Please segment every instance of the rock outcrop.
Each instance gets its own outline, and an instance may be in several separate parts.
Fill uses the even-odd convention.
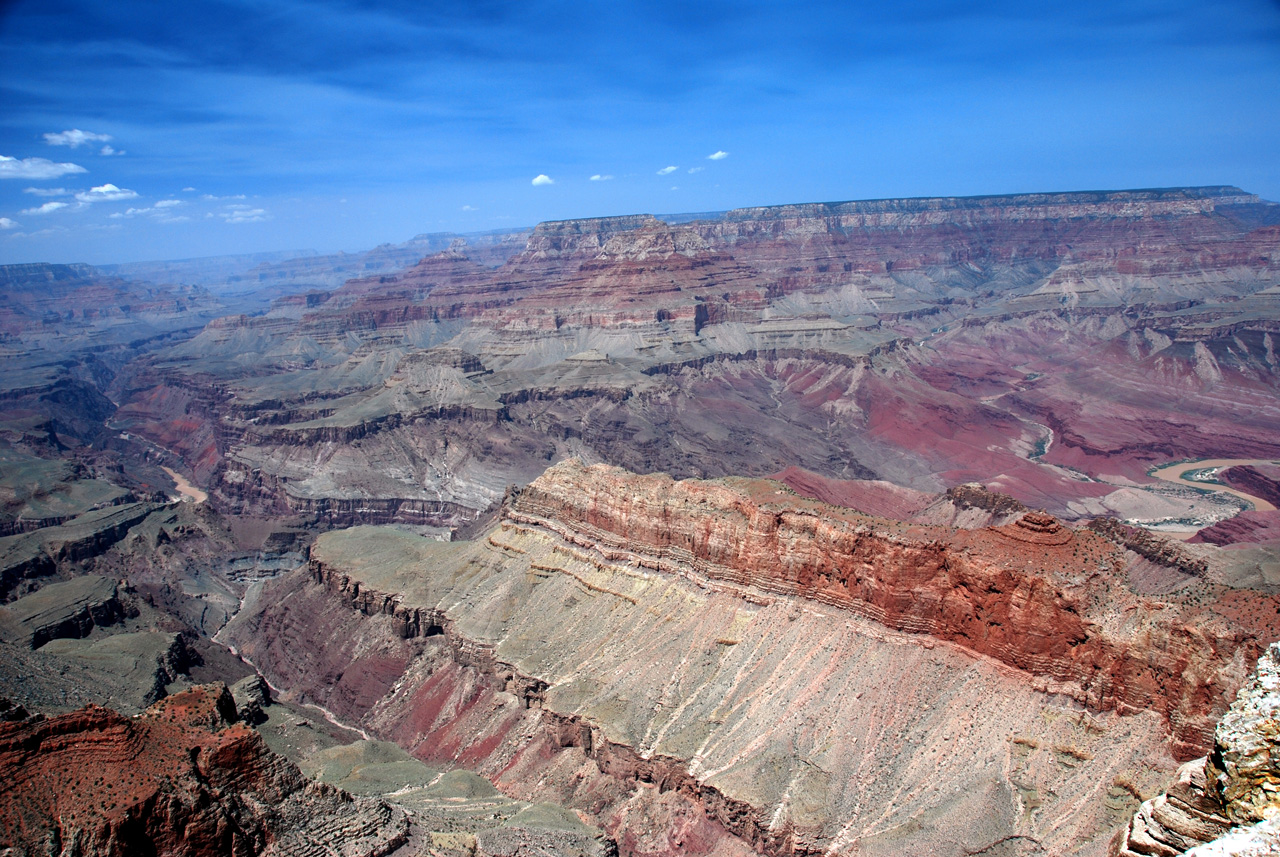
[[[355,857],[381,857],[406,842],[409,824],[403,812],[379,801],[354,797],[333,787],[307,781],[294,765],[267,749],[259,734],[236,721],[235,707],[224,685],[197,687],[165,699],[134,720],[94,706],[57,717],[0,724],[0,837],[14,855],[74,854],[85,855],[317,855],[338,853]]]
[[[316,542],[308,570],[266,585],[223,634],[289,697],[316,702],[382,739],[395,741],[426,761],[464,763],[525,800],[552,800],[593,815],[626,853],[686,854],[673,838],[642,848],[643,830],[687,831],[688,841],[745,843],[766,854],[973,854],[1003,841],[1011,853],[1103,852],[1116,827],[1177,767],[1169,751],[1186,758],[1211,746],[1213,725],[1268,633],[1196,604],[1217,591],[1195,577],[1175,599],[1135,595],[1124,583],[1125,550],[1090,530],[1073,530],[1045,513],[1027,512],[1008,525],[968,530],[879,519],[807,499],[776,483],[742,479],[681,482],[572,461],[558,465],[510,498],[499,526],[472,543],[438,543],[394,529],[362,528],[326,534]]]
[[[971,531],[907,525],[771,497],[750,483],[675,482],[664,476],[637,477],[602,465],[589,468],[571,460],[550,470],[517,496],[508,515],[512,521],[548,528],[575,544],[667,573],[695,573],[710,580],[811,599],[847,609],[891,627],[952,642],[1054,682],[1054,688],[1095,709],[1154,709],[1168,718],[1178,752],[1186,759],[1207,749],[1216,719],[1239,680],[1229,665],[1239,657],[1253,658],[1266,642],[1222,624],[1193,627],[1186,616],[1153,610],[1124,589],[1119,579],[1124,562],[1111,543],[1086,530],[1072,531],[1043,513],[1029,512],[1007,526]]]
[[[1280,730],[1280,644],[1273,644],[1259,659],[1255,671],[1217,727],[1213,751],[1207,758],[1188,763],[1181,771],[1177,782],[1165,793],[1145,802],[1113,844],[1112,857],[1136,857],[1142,855],[1169,857],[1186,852],[1194,857],[1225,857],[1229,855],[1267,855],[1280,853]]]
[[[125,617],[131,610],[120,598],[116,582],[99,575],[86,575],[66,582],[51,584],[6,606],[0,607],[0,640],[26,645],[35,650],[53,639],[86,637],[93,628],[112,625]]]

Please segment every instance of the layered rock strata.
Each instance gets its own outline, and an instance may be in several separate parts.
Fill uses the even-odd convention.
[[[224,685],[197,687],[165,699],[134,720],[94,706],[58,717],[0,724],[0,836],[14,855],[72,854],[89,855],[321,855],[338,853],[355,857],[382,857],[406,842],[409,824],[403,812],[379,801],[355,797],[332,787],[307,781],[293,764],[268,750],[257,733],[236,721],[235,707]]]
[[[1244,662],[1262,643],[1220,618],[1129,593],[1120,578],[1124,550],[1091,532],[1074,532],[1044,513],[1026,513],[1014,524],[974,531],[901,524],[806,500],[775,483],[744,480],[681,483],[571,462],[553,468],[512,500],[499,527],[474,543],[440,544],[398,531],[363,527],[320,537],[308,572],[268,584],[223,634],[277,685],[431,761],[466,765],[527,800],[551,799],[593,814],[626,853],[708,853],[737,839],[764,853],[974,853],[997,845],[1013,853],[1104,852],[1112,833],[1175,766],[1169,748],[1183,756],[1208,746],[1214,709],[1244,679]],[[671,834],[643,847],[640,825]],[[687,851],[681,829],[704,850]]]
[[[220,508],[237,512],[313,514],[328,525],[398,522],[459,526],[554,461],[573,456],[678,476],[767,475],[794,465],[835,479],[881,479],[930,494],[972,481],[1075,520],[1101,515],[1149,521],[1105,497],[1119,487],[1145,483],[1150,465],[1177,458],[1276,455],[1278,207],[1232,187],[876,201],[753,208],[677,224],[642,215],[543,223],[496,269],[467,246],[452,246],[395,275],[382,272],[259,317],[230,317],[129,371],[110,392],[123,405],[116,424],[180,455]],[[1208,523],[1230,512],[1183,508],[1166,517]]]
[[[1265,643],[1223,623],[1192,626],[1185,617],[1156,611],[1124,589],[1120,579],[1124,561],[1111,544],[1087,531],[1071,531],[1043,513],[1028,513],[1008,526],[971,531],[903,525],[823,507],[753,497],[751,484],[675,482],[663,476],[637,477],[600,466],[589,468],[573,461],[558,465],[516,498],[509,519],[550,529],[571,542],[666,573],[695,573],[709,580],[807,598],[847,609],[890,627],[949,641],[1051,681],[1056,689],[1095,709],[1156,710],[1169,719],[1176,751],[1186,759],[1208,747],[1216,717],[1239,682],[1239,658],[1252,659]]]

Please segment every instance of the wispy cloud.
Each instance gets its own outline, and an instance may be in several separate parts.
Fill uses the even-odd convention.
[[[686,171],[690,174],[694,174],[703,171],[704,167],[699,166],[691,168]]]
[[[24,193],[31,194],[40,197],[46,197],[65,196],[69,195],[73,192],[64,188],[45,188],[29,187],[24,189]]]
[[[678,166],[668,166],[658,170],[656,174],[662,176],[670,174],[678,170]]]
[[[540,174],[531,181],[533,186],[541,186],[554,184],[554,180],[545,174]]]
[[[45,203],[41,206],[23,210],[19,213],[26,215],[42,215],[51,213],[68,207],[68,203],[52,201]]]
[[[716,152],[708,156],[707,155],[707,159],[714,160],[722,160],[728,157],[729,153],[722,150],[717,150]]]
[[[468,205],[463,205],[460,210],[464,212],[472,212],[480,210],[474,206]]]
[[[225,206],[223,211],[218,212],[218,216],[222,217],[226,223],[241,223],[260,222],[268,219],[268,214],[266,210],[261,208],[254,208],[248,205],[235,204]]]
[[[110,135],[88,132],[77,129],[54,133],[44,133],[44,138],[49,145],[60,146],[66,146],[74,149],[84,145],[99,142],[106,143],[113,139]]]
[[[15,178],[33,180],[57,178],[65,175],[88,172],[85,168],[73,163],[58,163],[42,158],[26,158],[21,160],[11,157],[0,155],[0,178]]]
[[[129,207],[126,211],[113,213],[108,216],[115,220],[130,219],[138,216],[147,215],[161,223],[171,223],[184,222],[191,219],[186,216],[175,216],[172,210],[174,206],[183,204],[178,200],[163,200],[150,207],[140,208]]]
[[[117,150],[109,145],[105,145],[100,149],[100,154],[106,156],[122,156],[128,154],[123,150]]]
[[[137,198],[138,194],[134,191],[120,188],[110,183],[93,187],[90,191],[76,193],[75,197],[78,201],[86,203],[120,201]]]
[[[596,181],[594,182],[612,180],[615,176],[609,175],[595,174],[590,177],[590,181]]]
[[[12,238],[34,238],[57,234],[64,233],[68,230],[61,228],[50,227],[32,232],[16,232],[12,234]]]
[[[21,225],[17,222],[5,217],[0,217],[0,230],[7,230],[16,228]]]

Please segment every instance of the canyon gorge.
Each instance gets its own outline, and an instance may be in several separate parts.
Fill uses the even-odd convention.
[[[0,801],[0,851],[16,854],[652,855],[1176,855],[1233,835],[1265,842],[1276,799],[1273,645],[1280,630],[1280,207],[1234,186],[783,205],[686,216],[599,217],[477,235],[430,234],[364,253],[132,266],[0,266]]]

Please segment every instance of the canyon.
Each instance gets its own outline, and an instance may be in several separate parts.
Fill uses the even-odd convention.
[[[890,855],[1174,854],[1210,839],[1148,837],[1173,804],[1224,820],[1236,793],[1213,792],[1225,716],[1280,632],[1280,207],[1232,186],[786,205],[678,217],[607,216],[476,235],[423,235],[361,254],[238,257],[110,267],[30,265],[0,267],[0,745],[0,770],[47,770],[58,783],[87,757],[107,759],[116,807],[73,817],[16,780],[0,790],[0,826],[17,854],[75,841],[85,853],[127,853],[145,839],[160,853],[334,853],[336,831],[353,831],[353,854]],[[1228,835],[1236,819],[1184,825]]]

